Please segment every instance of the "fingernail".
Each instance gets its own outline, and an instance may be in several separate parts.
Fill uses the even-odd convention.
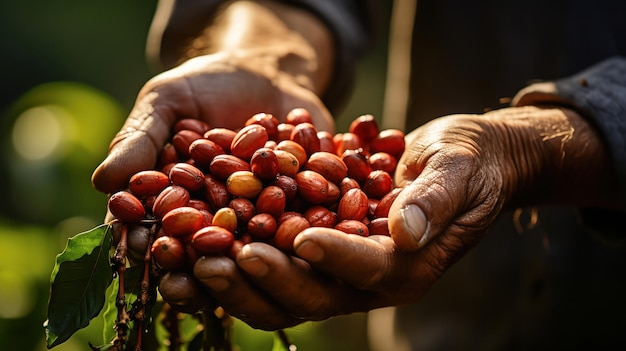
[[[238,262],[239,266],[245,270],[249,274],[256,277],[262,277],[266,275],[269,271],[269,267],[260,259],[256,257],[251,257],[253,258],[249,258],[239,261]]]
[[[324,257],[324,252],[320,246],[308,240],[306,240],[297,246],[295,249],[296,254],[300,257],[310,262],[317,262],[321,261]]]
[[[415,240],[420,247],[427,239],[425,233],[427,225],[427,221],[425,216],[423,212],[418,206],[413,204],[410,204],[401,209],[401,215],[403,219],[403,226],[405,231],[412,235]]]
[[[203,284],[207,286],[210,289],[216,292],[220,292],[226,290],[229,286],[230,284],[228,280],[224,278],[220,277],[213,277],[215,278],[203,279],[201,280]]]

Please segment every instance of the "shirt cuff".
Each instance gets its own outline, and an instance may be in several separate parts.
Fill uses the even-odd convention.
[[[569,77],[551,82],[544,82],[531,85],[521,90],[512,101],[514,106],[551,104],[566,106],[576,110],[596,127],[606,144],[619,185],[622,202],[626,205],[626,58],[620,57],[614,57],[601,62],[584,71]]]
[[[513,99],[513,106],[534,105],[560,105],[577,110],[580,114],[594,125],[607,146],[618,185],[622,204],[626,204],[626,58],[620,57],[614,57],[603,61],[578,74],[552,82],[544,82],[531,85],[521,90]],[[623,231],[623,224],[624,212],[593,208],[580,208],[579,212],[584,225],[592,236],[606,244],[613,245],[622,245],[626,240]]]

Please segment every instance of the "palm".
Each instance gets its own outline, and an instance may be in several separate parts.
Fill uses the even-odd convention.
[[[138,171],[154,167],[160,150],[171,136],[171,127],[178,118],[199,118],[209,123],[212,127],[240,128],[249,117],[260,112],[271,113],[283,120],[288,111],[297,107],[303,107],[308,109],[318,129],[333,131],[334,127],[331,116],[317,96],[280,72],[273,70],[271,66],[253,65],[243,60],[238,61],[222,55],[209,55],[195,58],[176,68],[161,74],[152,79],[143,87],[131,112],[123,127],[113,141],[109,156],[95,171],[92,180],[96,188],[107,193],[124,188],[129,177]]]

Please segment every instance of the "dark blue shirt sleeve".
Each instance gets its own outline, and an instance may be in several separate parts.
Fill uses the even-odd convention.
[[[603,137],[611,157],[613,166],[620,188],[620,192],[623,203],[626,204],[626,57],[615,57],[606,60],[578,74],[555,82],[558,94],[574,102],[576,106],[596,127]]]
[[[578,74],[555,82],[558,94],[563,97],[573,102],[589,121],[594,124],[602,136],[610,154],[613,168],[618,184],[622,203],[626,205],[626,57],[614,57],[603,61],[592,67]],[[613,244],[620,244],[625,242],[623,224],[624,212],[612,211],[601,209],[584,208],[580,210],[583,222],[591,232],[604,241]]]

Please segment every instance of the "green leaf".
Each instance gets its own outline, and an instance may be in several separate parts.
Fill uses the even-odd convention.
[[[109,287],[107,291],[107,295],[106,304],[103,315],[102,315],[104,327],[103,330],[103,340],[107,342],[111,341],[116,336],[116,332],[114,328],[115,323],[117,316],[117,309],[116,305],[119,283],[117,279],[114,279],[112,283]]]
[[[92,318],[98,315],[104,305],[106,290],[113,280],[113,273],[109,261],[109,251],[111,243],[110,225],[103,225],[70,238],[64,251],[56,257],[56,263],[51,275],[51,291],[48,306],[48,319],[45,324],[46,332],[46,344],[49,349],[66,341],[78,330],[87,326]]]

